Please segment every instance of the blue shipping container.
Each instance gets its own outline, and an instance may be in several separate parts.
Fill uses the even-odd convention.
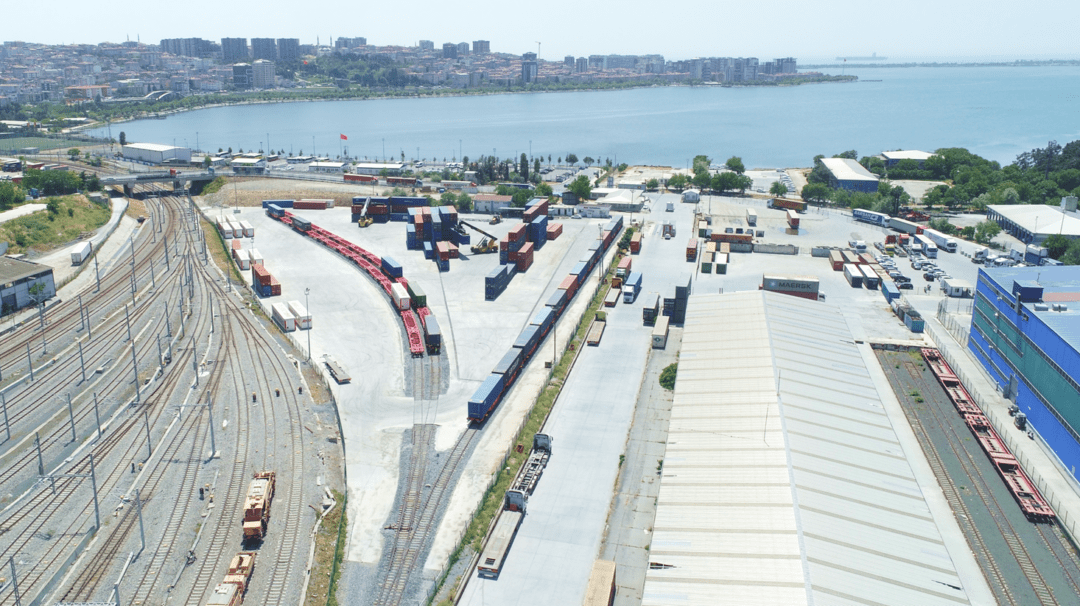
[[[426,259],[434,259],[434,249],[432,243],[428,242],[423,242],[424,255]]]
[[[523,349],[523,356],[527,359],[535,349],[539,340],[540,332],[539,327],[534,325],[529,325],[522,331],[512,347]]]
[[[570,272],[570,275],[574,275],[579,276],[578,280],[580,283],[582,276],[588,273],[588,265],[584,262],[578,262]]]
[[[522,353],[521,349],[512,347],[495,366],[493,370],[493,374],[499,374],[505,376],[504,386],[508,386],[512,384],[513,380],[521,369]]]
[[[502,394],[505,383],[504,375],[492,374],[482,383],[470,399],[468,403],[468,418],[473,421],[481,421],[487,417],[497,404]]]
[[[267,214],[277,217],[281,217],[285,214],[283,208],[275,204],[269,204],[263,208],[267,208]]]
[[[895,282],[888,280],[883,280],[881,286],[881,291],[886,301],[890,302],[895,299],[899,298],[900,294],[899,290]]]
[[[294,200],[263,200],[262,203],[263,208],[267,208],[269,204],[274,204],[281,208],[292,208],[294,204]]]
[[[545,305],[553,310],[556,316],[560,315],[566,303],[566,290],[557,289],[549,298]]]
[[[384,272],[393,277],[398,278],[403,276],[402,266],[388,255],[381,258],[381,266]]]
[[[530,323],[532,325],[540,326],[540,332],[541,338],[546,335],[553,325],[555,314],[553,309],[545,306],[545,307],[536,313]]]
[[[424,323],[425,341],[430,354],[438,354],[441,348],[441,329],[434,315],[429,315],[424,318]]]

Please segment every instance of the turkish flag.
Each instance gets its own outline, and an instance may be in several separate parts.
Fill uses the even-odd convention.
[[[346,135],[342,134],[340,134],[340,139],[343,140],[348,140],[348,138]]]

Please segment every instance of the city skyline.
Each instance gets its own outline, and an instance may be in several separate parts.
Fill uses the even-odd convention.
[[[566,55],[613,54],[661,54],[673,58],[734,55],[751,56],[796,56],[802,61],[831,60],[838,56],[865,56],[875,53],[895,59],[938,61],[956,60],[1067,59],[1080,56],[1070,41],[1070,23],[1080,17],[1080,5],[1053,0],[1036,12],[1002,2],[990,2],[977,13],[960,6],[916,0],[905,5],[903,12],[888,8],[828,8],[785,0],[770,6],[768,14],[743,4],[713,4],[704,7],[686,2],[665,5],[662,17],[651,16],[653,5],[622,5],[619,11],[587,15],[577,4],[556,0],[534,11],[467,11],[429,6],[401,20],[399,8],[388,6],[358,7],[353,3],[332,2],[317,13],[299,13],[283,19],[275,12],[260,14],[229,5],[197,1],[165,20],[147,20],[141,13],[127,11],[115,0],[90,5],[63,0],[56,4],[61,20],[38,20],[36,8],[22,4],[9,8],[9,23],[19,23],[17,31],[9,31],[4,39],[49,44],[94,44],[138,39],[152,45],[165,38],[200,37],[216,41],[229,37],[299,38],[302,44],[329,44],[332,37],[366,37],[372,46],[415,46],[422,38],[438,42],[490,40],[492,51],[516,54],[536,51],[542,60],[557,61]],[[691,19],[678,19],[677,15],[696,15]],[[341,24],[356,23],[344,30]]]

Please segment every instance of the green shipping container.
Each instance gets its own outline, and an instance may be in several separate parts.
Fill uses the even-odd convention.
[[[426,294],[422,289],[422,288],[411,282],[408,285],[408,293],[410,297],[412,308],[427,307]]]

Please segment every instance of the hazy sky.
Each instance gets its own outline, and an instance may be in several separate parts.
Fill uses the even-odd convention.
[[[669,59],[715,56],[830,58],[840,55],[878,55],[932,60],[947,58],[1074,58],[1080,55],[1075,44],[1075,25],[1080,19],[1080,1],[1048,0],[1031,5],[1008,0],[914,0],[892,3],[790,0],[763,2],[721,0],[648,2],[636,0],[600,4],[568,0],[541,2],[376,2],[325,0],[318,2],[227,2],[200,0],[173,3],[108,0],[52,0],[45,18],[40,4],[16,1],[5,7],[1,39],[51,43],[94,43],[138,38],[156,44],[161,38],[196,37],[218,40],[222,37],[297,37],[302,43],[327,42],[333,36],[365,36],[372,45],[412,45],[424,38],[437,43],[489,39],[493,51],[516,53],[535,51],[540,40],[542,59],[559,60],[565,55],[660,53]]]

